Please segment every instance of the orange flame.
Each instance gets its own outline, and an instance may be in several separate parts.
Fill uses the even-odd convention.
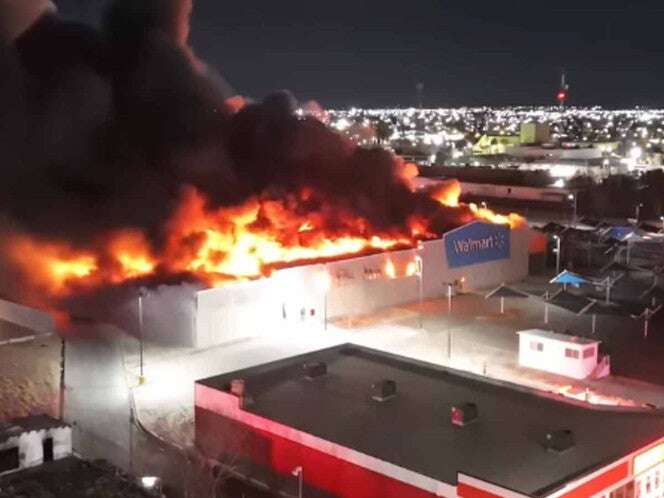
[[[498,214],[486,207],[479,207],[474,203],[469,203],[467,206],[476,218],[482,220],[492,223],[508,225],[512,228],[521,228],[527,224],[526,219],[515,213],[511,213],[507,215]],[[441,204],[448,207],[457,207],[461,206],[460,198],[462,191],[460,181],[453,179],[443,183],[431,192],[431,196]]]
[[[431,197],[436,200],[441,204],[448,207],[458,207],[460,203],[459,201],[461,194],[461,183],[455,179],[443,183],[431,192]]]
[[[4,242],[6,254],[36,291],[50,297],[66,296],[81,290],[122,283],[159,272],[165,274],[190,273],[206,285],[217,286],[229,280],[257,278],[269,274],[278,267],[299,262],[327,260],[355,254],[415,246],[418,240],[436,237],[426,216],[421,214],[412,216],[405,226],[383,231],[375,230],[367,220],[354,214],[350,209],[333,202],[318,198],[314,190],[308,189],[277,199],[268,196],[252,197],[239,206],[210,208],[206,199],[195,189],[189,187],[165,228],[163,247],[156,251],[140,231],[125,230],[108,233],[82,250],[65,242],[55,242],[24,235],[9,237]],[[460,182],[453,180],[430,192],[430,196],[444,206],[466,210],[459,213],[459,220],[466,220],[468,216],[517,228],[526,222],[516,214],[500,215],[484,207],[459,203],[461,191]],[[402,161],[397,163],[399,176],[406,186],[412,187],[417,168]],[[387,260],[383,273],[390,278],[397,278],[393,261]],[[406,277],[417,274],[417,263],[410,263],[404,268]]]

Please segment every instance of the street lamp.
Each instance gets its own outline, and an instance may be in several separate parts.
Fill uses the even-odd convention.
[[[143,385],[145,383],[144,368],[144,335],[143,331],[144,327],[143,310],[143,299],[147,294],[147,289],[144,287],[140,287],[138,295],[138,310],[139,332],[139,385]]]
[[[644,339],[647,339],[648,335],[650,319],[663,307],[660,304],[657,308],[653,309],[646,307],[640,317],[644,319],[644,331],[643,335]]]
[[[318,276],[317,280],[317,284],[319,291],[323,292],[323,308],[324,330],[327,330],[328,320],[328,293],[331,287],[331,278],[328,271],[327,264],[324,264],[324,269]]]
[[[660,232],[663,233],[664,233],[664,216],[660,216],[661,227]]]
[[[640,214],[641,208],[645,205],[642,203],[638,203],[635,208],[635,214],[636,224],[638,224],[640,219]]]
[[[573,202],[573,216],[572,223],[573,227],[577,227],[576,226],[578,207],[578,195],[574,194],[575,193],[570,193],[567,197],[569,201]]]
[[[452,310],[452,297],[453,287],[454,283],[450,282],[442,282],[444,283],[442,284],[447,286],[447,292],[448,310],[448,314],[451,314]]]
[[[298,498],[302,498],[303,496],[303,468],[302,466],[298,466],[291,471],[292,475],[298,478]]]
[[[66,341],[63,335],[61,339],[60,360],[60,374],[59,397],[59,416],[60,420],[64,420],[65,402],[65,395],[66,381],[65,377],[66,359]]]
[[[418,254],[415,258],[416,270],[416,274],[418,278],[419,307],[419,328],[423,328],[423,308],[422,310],[423,303],[423,258]]]
[[[556,275],[560,275],[560,269],[561,247],[561,237],[558,235],[554,235],[553,237],[556,242],[556,246],[555,250],[556,254]]]

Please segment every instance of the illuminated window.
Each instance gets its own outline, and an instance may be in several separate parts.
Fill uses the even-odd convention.
[[[535,341],[531,341],[530,344],[530,349],[534,351],[541,352],[543,351],[543,343]]]
[[[633,466],[635,475],[638,475],[663,462],[664,462],[664,443],[662,443],[649,449],[638,455],[634,459]]]
[[[593,357],[595,353],[595,348],[591,347],[591,348],[584,349],[583,353],[583,357],[584,359]]]
[[[565,357],[574,359],[578,359],[579,357],[579,351],[575,349],[566,348],[565,351]]]

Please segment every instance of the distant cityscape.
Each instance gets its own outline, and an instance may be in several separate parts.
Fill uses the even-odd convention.
[[[386,144],[397,152],[424,165],[462,165],[505,167],[525,167],[536,168],[538,163],[550,170],[552,158],[554,163],[584,166],[589,173],[604,170],[604,177],[611,172],[641,172],[662,166],[662,155],[664,143],[664,111],[643,109],[623,110],[607,110],[599,108],[516,107],[499,109],[485,108],[434,109],[364,109],[334,110],[329,112],[330,124],[362,145],[377,143]],[[554,167],[552,174],[556,179],[569,178],[584,170],[562,170],[557,174]]]

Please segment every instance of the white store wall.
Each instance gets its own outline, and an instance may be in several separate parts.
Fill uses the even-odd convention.
[[[198,348],[231,342],[243,338],[272,334],[284,328],[299,327],[321,330],[326,316],[332,318],[365,314],[393,305],[416,302],[419,296],[417,276],[407,274],[408,264],[415,265],[415,256],[420,255],[423,263],[422,285],[424,299],[447,295],[447,282],[464,280],[463,291],[484,289],[523,279],[528,273],[528,248],[529,228],[510,231],[510,258],[454,268],[448,266],[444,239],[425,242],[420,250],[413,249],[383,253],[321,264],[308,265],[281,270],[271,277],[255,281],[241,282],[198,292],[196,300],[195,343]],[[390,278],[385,271],[389,260],[395,268],[395,278]]]

